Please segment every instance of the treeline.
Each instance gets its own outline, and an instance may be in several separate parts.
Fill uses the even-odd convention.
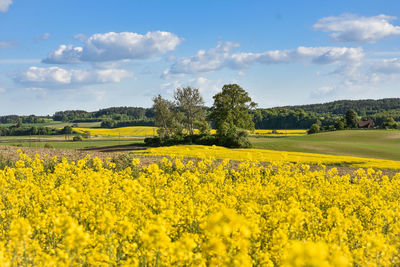
[[[378,100],[343,100],[320,104],[316,104],[296,106],[291,106],[263,109],[257,109],[254,113],[255,129],[308,129],[314,124],[318,124],[322,128],[331,129],[335,127],[339,121],[343,121],[343,118],[348,110],[352,110],[356,113],[359,120],[373,120],[376,128],[388,128],[388,122],[395,121],[393,122],[400,123],[400,98],[390,98]]]
[[[354,110],[358,114],[361,116],[368,116],[376,114],[393,110],[400,111],[400,98],[384,98],[386,99],[374,100],[370,99],[364,100],[342,100],[319,104],[300,105],[294,106],[289,106],[283,107],[289,109],[301,109],[308,113],[323,114],[330,114],[343,115],[350,109]]]
[[[257,129],[306,129],[316,122],[320,119],[317,115],[308,113],[301,109],[276,108],[272,108],[270,109],[258,109],[254,111],[253,110],[255,127]],[[325,124],[330,122],[327,122],[332,120],[330,119],[327,121],[324,120]]]
[[[69,132],[65,132],[65,128],[63,129],[58,129],[49,127],[39,126],[41,127],[34,126],[28,127],[30,126],[12,126],[8,127],[0,127],[0,136],[19,136],[40,135],[52,135],[69,134]]]
[[[155,123],[153,119],[133,120],[124,120],[120,121],[116,120],[106,119],[101,122],[101,127],[104,128],[117,128],[121,127],[138,126],[154,126]]]
[[[31,123],[29,124],[38,123],[45,123],[46,121],[46,119],[50,119],[52,117],[48,116],[37,116],[33,115],[25,116],[11,115],[7,115],[5,116],[0,116],[0,124],[15,124],[19,122],[24,123]]]
[[[53,116],[53,120],[56,121],[71,122],[75,123],[82,122],[106,122],[104,126],[116,121],[129,126],[145,126],[143,125],[139,125],[140,123],[149,124],[149,121],[153,121],[154,115],[152,109],[148,108],[134,107],[110,107],[112,108],[101,109],[97,111],[92,112],[88,112],[83,110],[74,110],[60,111],[56,112]],[[111,127],[117,127],[116,125]]]

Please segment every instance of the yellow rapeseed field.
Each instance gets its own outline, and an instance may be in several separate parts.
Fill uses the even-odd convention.
[[[308,165],[276,162],[264,168],[256,162],[245,161],[233,169],[227,160],[218,163],[208,159],[184,163],[178,158],[170,160],[164,158],[161,163],[142,167],[138,159],[133,159],[129,167],[122,170],[109,160],[103,162],[97,158],[91,160],[87,157],[76,162],[61,160],[45,161],[38,157],[32,159],[21,153],[20,159],[14,166],[0,170],[0,266],[26,266],[30,265],[65,266],[290,266],[398,266],[400,243],[400,204],[399,200],[400,174],[389,178],[378,171],[361,169],[350,175],[339,176],[336,169],[312,171]]]
[[[172,156],[177,155],[187,157],[205,158],[226,159],[241,161],[246,160],[254,160],[262,162],[273,162],[277,161],[317,165],[321,164],[326,165],[349,166],[347,167],[364,168],[391,169],[400,170],[400,161],[366,158],[320,154],[312,153],[292,152],[258,149],[230,149],[222,147],[214,146],[188,145],[181,145],[179,146],[162,147],[154,148],[150,148],[144,151],[135,151],[135,153],[144,154]]]
[[[134,126],[130,127],[123,127],[110,129],[102,128],[82,128],[74,127],[73,129],[76,131],[81,133],[86,132],[90,132],[91,135],[95,136],[126,136],[139,137],[152,136],[157,134],[157,129],[156,127],[144,126]]]
[[[96,136],[110,136],[133,137],[141,137],[157,135],[157,127],[143,126],[132,126],[130,127],[123,127],[110,129],[102,128],[82,128],[74,127],[73,129],[79,133],[90,132],[91,135]],[[265,130],[257,129],[252,132],[248,132],[252,135],[275,136],[301,136],[306,134],[306,130],[278,130],[274,134],[272,130]],[[217,130],[211,130],[210,134],[215,134]],[[196,129],[195,132],[199,132]]]

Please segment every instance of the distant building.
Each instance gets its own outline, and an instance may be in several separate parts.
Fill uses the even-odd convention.
[[[373,128],[374,126],[374,122],[371,120],[364,120],[366,121],[360,120],[358,123],[358,127],[361,128]]]

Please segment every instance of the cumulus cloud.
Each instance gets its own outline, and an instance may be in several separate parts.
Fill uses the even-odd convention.
[[[390,23],[392,21],[398,19],[393,16],[381,15],[370,17],[362,17],[351,14],[345,14],[340,16],[336,16],[326,17],[319,20],[313,25],[314,29],[326,32],[333,32],[329,35],[333,41],[351,43],[374,43],[389,36],[400,34],[400,26],[396,26]]]
[[[57,49],[49,53],[47,57],[43,61],[44,63],[59,64],[64,64],[82,62],[99,62],[114,61],[132,59],[148,59],[175,49],[175,48],[182,40],[174,34],[169,32],[156,31],[154,32],[149,32],[143,35],[131,32],[124,32],[118,33],[112,32],[101,34],[95,34],[86,38],[80,36],[80,40],[84,42],[83,46],[62,45]]]
[[[0,0],[0,12],[3,12],[4,13],[8,11],[9,6],[13,3],[12,0]]]
[[[47,58],[42,61],[43,63],[56,64],[64,64],[79,63],[82,55],[83,49],[82,47],[79,47],[71,45],[60,45],[58,49],[54,50],[50,53],[49,54]]]
[[[201,50],[195,55],[191,57],[181,59],[177,61],[164,71],[162,77],[167,78],[172,75],[189,74],[194,74],[218,70],[224,67],[237,70],[247,68],[256,63],[263,64],[304,63],[310,63],[324,65],[333,64],[340,65],[342,68],[349,65],[353,66],[358,64],[364,56],[364,52],[362,48],[332,47],[301,47],[291,50],[278,50],[268,51],[261,53],[231,53],[233,48],[237,47],[237,44],[229,43],[219,43],[216,48],[213,48],[207,51]]]
[[[30,67],[29,69],[16,77],[16,82],[34,87],[61,86],[76,86],[89,84],[112,83],[118,83],[123,79],[133,75],[129,72],[122,69],[105,69],[101,70],[91,69],[82,70],[76,69],[66,69],[58,67],[40,68],[42,67]]]

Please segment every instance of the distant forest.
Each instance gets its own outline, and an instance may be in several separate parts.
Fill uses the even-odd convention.
[[[338,121],[342,120],[346,112],[350,109],[354,110],[362,121],[370,119],[374,121],[376,127],[381,127],[387,118],[393,118],[395,122],[400,122],[400,98],[388,98],[379,100],[342,100],[319,104],[292,106],[269,108],[258,108],[252,111],[254,114],[255,129],[308,129],[312,124],[317,123],[324,127],[329,127],[335,125]],[[58,111],[52,116],[37,116],[33,115],[25,116],[10,115],[4,116],[0,116],[0,123],[5,124],[43,123],[49,119],[57,121],[76,123],[83,122],[101,122],[101,127],[110,128],[129,126],[150,126],[154,125],[154,114],[152,108],[132,107],[111,107],[92,112],[81,110],[76,110]]]

